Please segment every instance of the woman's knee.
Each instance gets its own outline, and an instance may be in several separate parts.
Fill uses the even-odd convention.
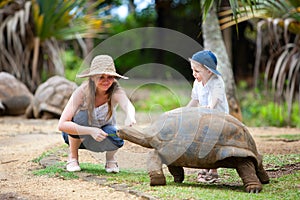
[[[106,125],[102,127],[102,130],[107,133],[109,134],[116,133],[117,132],[117,128],[115,126],[111,125]]]

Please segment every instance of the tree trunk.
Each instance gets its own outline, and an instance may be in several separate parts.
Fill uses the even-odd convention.
[[[218,69],[222,75],[224,80],[226,89],[226,93],[229,105],[230,110],[230,114],[237,118],[238,120],[242,121],[242,116],[240,107],[239,102],[236,96],[236,87],[231,64],[228,55],[222,35],[219,24],[217,16],[215,7],[213,7],[211,11],[208,13],[207,17],[202,26],[203,37],[204,41],[204,48],[211,50],[216,54],[218,61]]]
[[[31,91],[35,90],[36,86],[37,86],[38,74],[38,67],[39,51],[40,43],[40,39],[39,37],[35,37],[34,40],[34,50],[32,66],[32,73],[30,89]]]
[[[84,44],[82,45],[81,45],[84,59],[86,57],[87,57],[88,54],[93,50],[94,46],[94,39],[92,38],[84,38],[86,39],[82,39],[84,40]],[[90,0],[92,1],[87,1],[87,6],[89,7],[96,1]],[[88,12],[88,14],[90,14],[95,11],[91,9]]]
[[[173,1],[169,0],[155,0],[155,7],[157,15],[156,22],[156,26],[158,27],[167,28],[171,28],[165,23],[166,17],[167,19],[170,15],[171,3]],[[165,63],[164,61],[165,53],[164,51],[160,51],[156,50],[155,53],[155,63]],[[152,72],[154,77],[161,80],[163,79],[165,74],[161,71],[162,69],[157,66],[156,66]],[[157,32],[158,36],[157,34],[156,38],[162,46],[164,46],[163,41],[164,43],[165,39],[166,35],[162,34]]]

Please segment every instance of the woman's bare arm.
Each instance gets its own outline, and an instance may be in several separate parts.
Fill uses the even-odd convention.
[[[120,89],[114,93],[112,99],[113,97],[113,104],[119,104],[121,108],[125,113],[126,114],[125,125],[130,126],[134,125],[136,123],[135,114],[135,109],[134,107],[128,98],[124,90]]]
[[[70,98],[62,113],[58,123],[58,129],[69,134],[76,135],[90,135],[94,137],[97,141],[100,141],[104,139],[107,135],[105,132],[100,129],[95,127],[83,126],[77,124],[72,121],[72,119],[76,113],[79,107],[83,102],[84,97],[84,93],[83,92],[84,86],[76,89]]]

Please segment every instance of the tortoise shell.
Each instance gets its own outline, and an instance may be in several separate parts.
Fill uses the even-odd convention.
[[[245,125],[232,116],[224,113],[221,113],[211,109],[196,107],[191,108],[183,107],[165,113],[153,123],[149,126],[141,129],[141,132],[149,143],[151,147],[157,150],[164,163],[168,165],[175,162],[180,166],[186,166],[193,167],[204,166],[211,167],[218,161],[231,157],[251,157],[260,162],[260,156],[257,150],[255,142]]]
[[[20,115],[24,114],[27,108],[30,104],[33,98],[33,95],[24,83],[23,83],[12,75],[6,72],[0,72],[0,115]]]
[[[34,98],[32,102],[31,107],[27,113],[28,118],[32,113],[34,118],[40,118],[44,119],[55,118],[59,118],[61,114],[69,99],[73,92],[77,87],[76,83],[70,81],[64,77],[56,75],[50,78],[46,81],[40,85],[38,87],[34,95]]]

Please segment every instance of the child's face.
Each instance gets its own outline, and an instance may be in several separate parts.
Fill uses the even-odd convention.
[[[212,74],[212,72],[210,71],[201,64],[196,62],[191,61],[191,70],[192,68],[194,78],[199,82],[203,81],[207,81],[210,77]]]

